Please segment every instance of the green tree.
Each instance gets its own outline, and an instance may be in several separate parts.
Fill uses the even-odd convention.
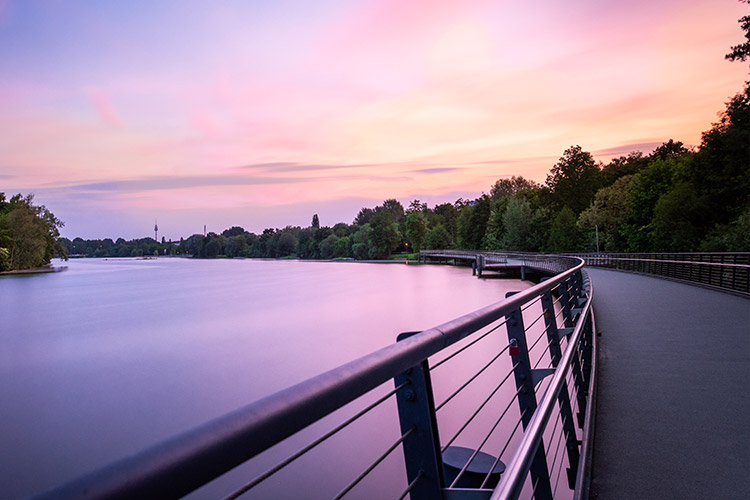
[[[350,257],[350,252],[351,244],[349,236],[345,236],[337,239],[335,243],[334,252],[334,258],[341,258]]]
[[[424,246],[426,239],[428,230],[427,221],[421,211],[413,211],[406,216],[406,236],[411,245],[413,252],[419,252]]]
[[[670,159],[656,159],[635,176],[627,193],[627,201],[630,208],[627,223],[622,227],[621,231],[628,243],[628,251],[651,251],[653,247],[653,239],[651,223],[656,205],[660,197],[671,189],[674,182],[674,177],[677,166],[676,160]]]
[[[471,204],[466,206],[461,210],[458,221],[458,244],[459,248],[476,250],[482,248],[490,213],[490,198],[485,194],[476,200]]]
[[[394,199],[388,199],[383,202],[383,204],[375,210],[378,211],[378,209],[387,211],[390,213],[392,222],[397,224],[403,220],[404,216],[404,209],[402,205],[398,200]]]
[[[530,203],[522,197],[516,196],[509,199],[507,207],[503,216],[503,225],[505,229],[500,245],[504,250],[529,251],[532,246],[532,237],[531,232],[532,220],[534,215]]]
[[[598,227],[601,249],[611,252],[623,252],[628,250],[628,243],[622,232],[624,226],[628,220],[630,209],[628,194],[634,179],[634,175],[626,175],[618,179],[610,186],[601,189],[597,192],[593,204],[581,213],[578,220],[579,229],[584,232],[594,233]]]
[[[330,259],[334,257],[336,244],[339,238],[334,234],[329,234],[325,239],[321,241],[320,246],[320,255],[322,259]]]
[[[427,236],[427,249],[449,249],[453,247],[453,241],[450,234],[443,224],[439,224],[430,230]]]
[[[536,182],[528,180],[521,176],[514,176],[509,179],[500,179],[495,182],[490,191],[490,196],[493,200],[497,200],[501,198],[508,198],[524,190],[538,187]]]
[[[297,249],[298,241],[293,232],[289,231],[283,231],[279,237],[277,243],[276,249],[279,257],[285,257],[294,254]]]
[[[314,228],[320,228],[320,226],[318,214],[314,214],[312,218],[311,227]]]
[[[242,233],[233,235],[226,239],[226,246],[225,250],[227,257],[232,258],[242,256],[245,254],[247,247],[247,243],[244,235]]]
[[[739,19],[740,26],[745,33],[745,42],[732,47],[731,48],[731,52],[724,57],[731,61],[739,60],[744,62],[750,55],[750,15],[745,15]],[[750,3],[750,0],[739,0],[745,3]]]
[[[365,207],[361,209],[355,218],[353,222],[354,225],[362,226],[369,223],[372,219],[375,213],[373,209]]]
[[[17,270],[43,266],[49,264],[52,258],[56,256],[67,258],[66,247],[59,240],[59,228],[64,224],[42,205],[38,206],[33,204],[33,194],[22,197],[19,193],[7,201],[4,193],[0,193],[0,248],[4,249],[0,256],[0,270]]]
[[[388,257],[400,242],[401,236],[398,230],[397,224],[393,222],[390,209],[377,211],[370,224],[371,230],[368,255],[372,259],[383,259]]]
[[[569,207],[563,207],[555,216],[551,226],[549,238],[545,248],[546,252],[562,252],[573,251],[579,249],[581,238],[576,222],[576,216]]]
[[[571,208],[576,215],[586,208],[592,201],[596,192],[601,187],[601,173],[595,162],[591,153],[582,150],[581,146],[575,145],[566,150],[547,176],[546,183],[552,193],[554,205],[558,209],[567,206]]]

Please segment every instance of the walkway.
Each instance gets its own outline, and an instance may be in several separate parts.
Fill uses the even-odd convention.
[[[598,269],[587,268],[594,285],[594,307],[599,332],[599,383],[593,466],[592,499],[750,499],[750,300],[719,292],[651,277]]]

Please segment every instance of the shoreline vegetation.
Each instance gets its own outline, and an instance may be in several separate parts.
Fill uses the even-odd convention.
[[[322,226],[316,213],[307,227],[268,228],[258,235],[236,225],[220,233],[197,234],[175,241],[154,238],[85,240],[60,237],[59,230],[64,224],[45,207],[33,205],[33,195],[7,197],[0,191],[0,272],[48,267],[52,257],[117,257],[190,256],[197,258],[294,258],[308,260],[346,260],[373,261],[414,259],[421,249],[454,249],[541,252],[550,253],[580,251],[633,252],[750,251],[750,82],[746,82],[743,90],[730,99],[714,125],[703,133],[700,146],[688,149],[682,142],[670,139],[647,155],[637,151],[597,165],[591,153],[576,145],[566,149],[542,184],[520,177],[501,178],[477,199],[438,204],[431,208],[415,198],[406,208],[396,199],[386,199],[380,206],[362,208],[350,224],[340,222],[332,226]],[[750,31],[747,43],[726,57],[743,61],[750,55]]]

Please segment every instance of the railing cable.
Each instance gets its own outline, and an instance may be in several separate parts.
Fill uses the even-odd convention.
[[[499,424],[502,419],[508,411],[522,389],[520,386],[507,406],[480,444],[472,454],[469,459],[454,479],[450,486],[452,488],[456,484],[489,439]],[[493,464],[493,467],[489,470],[492,471],[496,464]]]
[[[420,470],[417,475],[414,479],[401,494],[398,498],[397,500],[402,500],[408,495],[419,480],[420,479],[424,476],[424,471]]]
[[[343,489],[340,493],[335,496],[332,500],[339,500],[358,484],[378,465],[389,455],[411,434],[416,431],[416,425],[406,432],[379,457],[358,476]]]
[[[459,393],[478,377],[482,373],[498,359],[511,346],[507,345],[501,351],[486,364],[474,375],[462,385],[444,401],[439,405],[435,409],[435,413],[442,408]]]
[[[485,478],[480,486],[480,489],[484,488],[489,480],[491,476],[494,469],[500,461],[510,443],[523,420],[524,417],[529,410],[527,407],[521,414],[519,418],[505,443],[501,451],[496,458],[485,477]]]
[[[317,439],[286,459],[264,473],[257,477],[252,481],[228,496],[223,500],[234,500],[244,494],[257,485],[293,462],[355,421],[370,411],[384,402],[399,391],[410,384],[410,382],[405,382],[389,392],[347,420]]]
[[[487,336],[495,331],[502,326],[506,324],[507,320],[503,320],[503,321],[476,339],[460,349],[448,356],[444,359],[429,368],[431,372],[443,364],[483,339]]]
[[[441,449],[441,453],[444,453],[448,447],[452,444],[478,414],[481,410],[513,373],[512,370],[495,389],[490,395],[467,421],[462,426],[454,435]],[[523,387],[519,388],[511,399],[508,405],[497,421],[496,426],[508,410]],[[494,425],[490,432],[491,433],[494,429]],[[513,367],[515,368],[518,364]]]

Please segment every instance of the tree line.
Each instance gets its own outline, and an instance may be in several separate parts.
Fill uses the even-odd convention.
[[[351,224],[343,223],[322,227],[316,214],[308,227],[267,228],[259,235],[235,226],[218,233],[195,234],[178,242],[157,242],[151,238],[129,241],[60,239],[67,252],[96,256],[127,256],[161,254],[188,255],[205,258],[228,257],[327,259],[337,258],[384,259],[395,253],[412,253],[424,249],[450,248],[542,252],[595,251],[598,231],[600,250],[611,252],[693,251],[748,251],[750,240],[750,86],[746,88],[730,100],[717,123],[703,134],[700,146],[691,151],[678,141],[669,140],[647,155],[635,151],[604,164],[596,162],[591,154],[576,144],[565,150],[542,184],[521,177],[501,178],[485,193],[475,199],[438,204],[432,207],[415,199],[405,207],[396,199],[388,199],[378,206],[361,208]]]

